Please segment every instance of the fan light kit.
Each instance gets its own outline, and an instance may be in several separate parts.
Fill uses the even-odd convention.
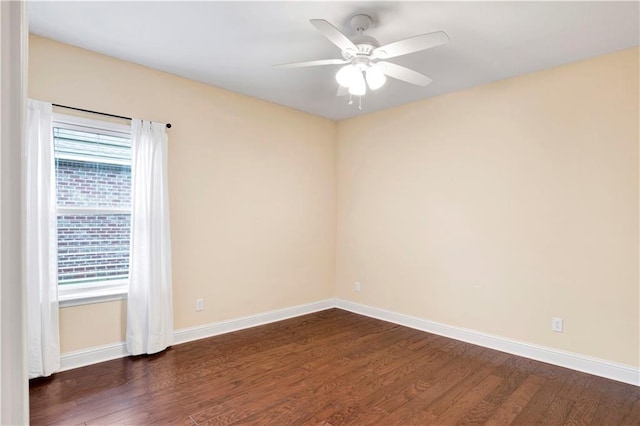
[[[351,25],[357,34],[350,38],[345,35],[326,20],[316,19],[309,20],[321,33],[342,50],[342,59],[328,59],[282,64],[275,66],[291,68],[330,65],[343,65],[337,72],[335,76],[338,86],[338,96],[350,95],[350,105],[352,101],[351,96],[359,96],[361,109],[361,97],[367,93],[367,85],[370,90],[377,90],[385,84],[388,77],[420,86],[426,86],[431,83],[431,79],[422,74],[407,68],[384,60],[420,51],[447,43],[450,39],[445,32],[441,31],[424,34],[405,39],[382,46],[375,38],[363,34],[371,26],[371,18],[367,15],[360,14],[352,17]]]

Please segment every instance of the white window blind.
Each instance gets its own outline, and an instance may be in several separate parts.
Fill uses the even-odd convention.
[[[108,122],[89,125],[87,120],[54,120],[54,142],[58,214],[57,218],[58,234],[58,283],[61,294],[77,293],[89,289],[126,286],[129,272],[129,251],[131,216],[131,148],[130,133],[119,126],[110,126]]]

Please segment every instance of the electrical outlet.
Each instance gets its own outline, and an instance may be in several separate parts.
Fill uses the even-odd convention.
[[[198,298],[197,300],[196,298],[196,311],[203,311],[204,309],[204,302],[202,298]]]
[[[361,286],[360,282],[355,282],[354,289],[356,292],[360,292],[361,290]]]
[[[552,331],[560,333],[564,332],[563,331],[563,319],[558,317],[553,317],[552,320]]]

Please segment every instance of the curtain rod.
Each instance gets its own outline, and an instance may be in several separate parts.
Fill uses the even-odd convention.
[[[58,107],[84,112],[101,115],[116,118],[128,120],[132,120],[132,118],[130,117],[123,116],[96,111],[85,109],[74,107],[58,104],[53,103],[52,105],[56,107]],[[166,123],[166,128],[170,128],[172,127],[171,123]]]

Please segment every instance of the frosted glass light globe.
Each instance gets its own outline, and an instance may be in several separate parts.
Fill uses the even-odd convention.
[[[359,72],[355,67],[349,64],[341,68],[336,74],[336,79],[338,83],[342,86],[347,88],[351,87]]]
[[[386,77],[379,66],[374,64],[369,67],[366,71],[366,80],[368,85],[371,90],[376,90],[383,86],[386,81]]]
[[[349,94],[357,96],[362,96],[366,94],[366,84],[365,79],[362,72],[358,71],[356,72],[353,82],[349,88]]]

